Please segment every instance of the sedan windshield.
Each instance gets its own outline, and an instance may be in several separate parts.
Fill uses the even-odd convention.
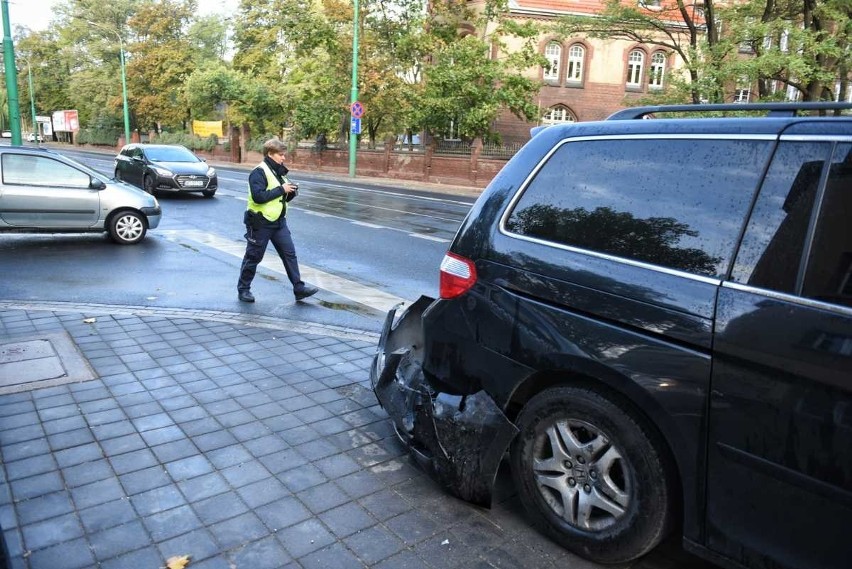
[[[183,147],[153,147],[145,150],[149,160],[157,162],[199,162],[200,160],[190,151]]]

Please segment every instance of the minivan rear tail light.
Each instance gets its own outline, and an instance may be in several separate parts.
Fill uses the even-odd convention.
[[[477,279],[475,266],[473,261],[461,256],[449,252],[445,254],[440,266],[440,279],[439,294],[442,299],[449,299],[457,297],[463,294],[472,288]]]

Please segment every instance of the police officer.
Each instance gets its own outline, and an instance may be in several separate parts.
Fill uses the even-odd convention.
[[[284,166],[286,145],[276,137],[265,142],[263,146],[264,160],[249,174],[249,184],[248,207],[244,215],[247,243],[237,287],[239,300],[243,302],[254,302],[255,298],[250,290],[251,283],[256,273],[257,266],[262,260],[269,242],[271,241],[282,261],[289,279],[293,286],[295,299],[299,301],[316,293],[319,288],[308,285],[301,280],[295,248],[286,220],[287,203],[296,196],[298,187],[287,179],[288,168]]]

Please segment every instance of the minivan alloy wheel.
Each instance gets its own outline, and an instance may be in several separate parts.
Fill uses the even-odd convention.
[[[147,230],[145,222],[141,214],[128,210],[117,214],[110,220],[108,231],[111,238],[118,244],[133,244],[137,243],[143,239]]]

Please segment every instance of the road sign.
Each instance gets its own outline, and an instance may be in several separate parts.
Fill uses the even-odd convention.
[[[360,102],[356,101],[350,105],[350,109],[352,117],[356,119],[360,119],[363,116],[364,110],[363,106]]]
[[[351,127],[350,134],[361,134],[361,119],[352,117],[351,120]]]

